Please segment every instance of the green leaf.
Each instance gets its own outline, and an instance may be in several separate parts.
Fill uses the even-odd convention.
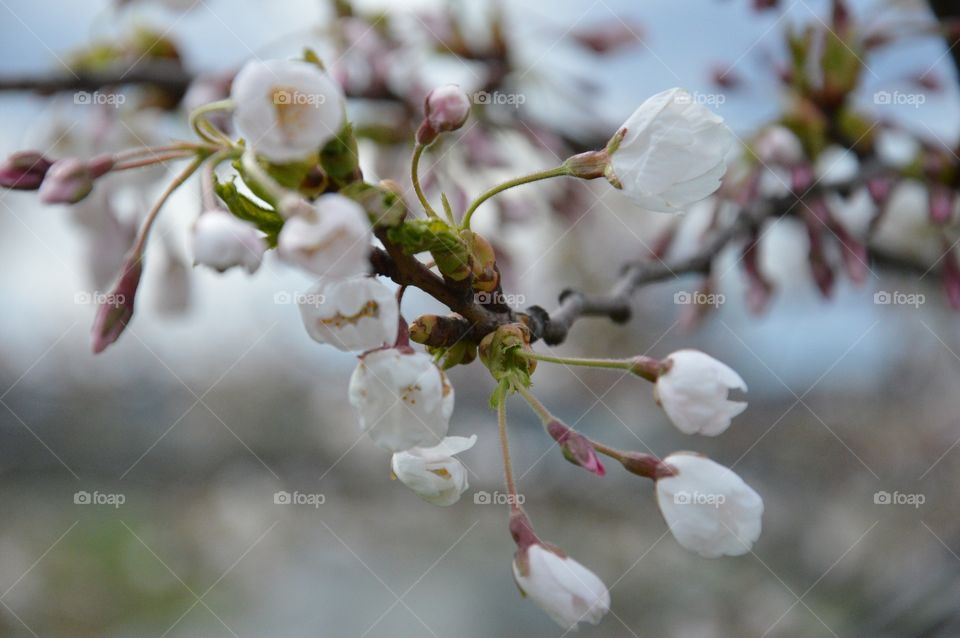
[[[395,226],[402,223],[408,212],[402,198],[390,190],[381,186],[358,181],[345,186],[340,190],[340,194],[352,199],[358,203],[368,212],[372,226],[384,228]]]
[[[425,252],[430,252],[441,272],[452,280],[461,281],[467,278],[471,272],[469,251],[465,243],[447,223],[439,219],[425,219],[408,221],[389,229],[387,235],[390,241],[401,246],[405,253],[409,255]]]
[[[252,223],[260,230],[266,234],[266,239],[269,246],[276,247],[278,234],[283,226],[285,220],[276,212],[262,206],[239,192],[233,178],[228,182],[221,182],[215,179],[214,186],[217,194],[233,214],[240,219]]]
[[[334,186],[341,188],[346,185],[362,178],[359,166],[359,159],[356,139],[353,132],[352,124],[348,122],[333,140],[329,141],[322,149],[320,155],[320,164]]]

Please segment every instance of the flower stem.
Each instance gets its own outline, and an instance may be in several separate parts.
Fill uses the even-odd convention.
[[[185,159],[196,155],[195,151],[183,149],[185,150],[171,151],[161,154],[157,154],[151,157],[136,159],[131,159],[115,164],[111,171],[121,171],[139,168],[172,160]]]
[[[642,377],[652,382],[656,380],[663,367],[662,362],[654,358],[643,355],[626,359],[585,358],[552,356],[528,350],[517,349],[516,355],[549,363],[586,367],[625,370]]]
[[[237,155],[237,151],[233,149],[224,149],[212,155],[204,166],[201,175],[201,194],[203,205],[205,210],[212,210],[219,207],[216,195],[215,182],[215,172],[218,165],[224,161]]]
[[[504,467],[505,481],[508,493],[511,497],[511,509],[518,509],[518,505],[517,492],[513,476],[512,462],[510,454],[507,427],[506,406],[507,390],[510,382],[505,379],[499,382],[497,397],[498,428]]]
[[[439,218],[438,214],[431,206],[427,200],[421,186],[419,178],[419,162],[422,154],[427,147],[421,144],[416,144],[411,161],[411,179],[417,196],[427,215],[434,218]]]
[[[513,387],[527,402],[534,411],[540,418],[544,425],[554,420],[555,418],[538,398],[527,388],[520,384],[515,384]]]
[[[160,196],[157,201],[148,213],[139,231],[134,244],[129,254],[138,260],[140,259],[151,229],[160,211],[165,203],[174,192],[195,172],[202,162],[204,158],[203,156],[198,156],[170,183]]]
[[[565,166],[560,166],[509,180],[482,193],[470,206],[467,210],[460,226],[465,229],[469,229],[472,216],[474,212],[483,202],[500,193],[513,187],[555,177],[563,176],[569,174],[569,168]]]
[[[235,143],[209,122],[205,115],[213,112],[225,110],[232,110],[235,106],[234,101],[230,99],[226,99],[206,104],[196,109],[190,113],[189,120],[191,126],[196,134],[201,138],[206,141],[219,146],[221,145],[234,146]]]

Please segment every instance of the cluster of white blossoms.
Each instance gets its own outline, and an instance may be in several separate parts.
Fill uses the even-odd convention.
[[[254,273],[272,246],[280,259],[317,280],[297,301],[305,330],[312,340],[359,356],[347,390],[362,432],[391,454],[391,475],[430,504],[455,505],[469,486],[467,465],[457,456],[475,446],[477,436],[448,436],[455,395],[444,369],[480,359],[498,384],[491,404],[496,407],[510,508],[510,529],[517,546],[512,572],[519,588],[567,630],[598,621],[610,610],[610,592],[597,575],[536,535],[519,502],[508,450],[506,399],[512,392],[524,396],[566,460],[600,478],[608,475],[599,455],[619,461],[627,471],[654,480],[657,504],[679,545],[705,557],[746,554],[761,534],[762,498],[731,470],[695,453],[677,452],[662,460],[652,455],[613,449],[560,422],[530,391],[538,361],[625,369],[653,383],[656,401],[675,426],[684,434],[717,436],[748,404],[730,398],[730,391],[747,391],[745,381],[729,367],[697,350],[679,350],[660,360],[644,356],[620,360],[577,360],[540,354],[533,351],[535,312],[508,311],[482,300],[501,291],[493,244],[470,228],[471,215],[483,201],[508,188],[550,177],[604,178],[645,209],[675,213],[717,191],[734,138],[721,119],[680,89],[665,91],[644,102],[614,134],[606,148],[573,156],[555,168],[508,181],[481,194],[458,216],[444,195],[442,216],[430,205],[417,175],[420,156],[439,136],[463,127],[472,107],[465,91],[454,85],[438,87],[424,97],[424,119],[417,130],[410,177],[427,220],[412,214],[391,183],[365,183],[341,88],[308,53],[302,61],[250,62],[234,78],[229,100],[198,107],[190,120],[202,143],[193,150],[183,145],[168,147],[185,156],[195,153],[191,167],[175,180],[149,215],[114,290],[125,303],[99,309],[94,325],[94,349],[97,353],[117,339],[132,316],[147,231],[168,194],[202,166],[205,208],[192,227],[194,260],[221,273],[234,267]],[[49,161],[37,154],[25,154],[0,165],[0,184],[40,190],[45,202],[76,202],[88,195],[96,178],[112,170],[137,166],[137,156]],[[419,286],[457,311],[453,316],[421,316],[409,328],[399,309],[404,287]],[[232,109],[238,142],[204,118],[207,112]],[[241,180],[218,184],[217,165],[231,160]],[[390,288],[372,274],[371,258],[402,287]],[[426,352],[414,350],[411,340],[426,346]],[[429,264],[416,256],[425,252],[433,258]],[[376,240],[386,249],[374,254]]]
[[[672,535],[681,546],[706,558],[742,555],[750,551],[762,532],[763,499],[733,471],[701,455],[691,452],[676,452],[661,460],[649,454],[617,451],[598,444],[564,426],[547,413],[542,415],[548,430],[562,430],[564,442],[573,436],[621,462],[628,471],[654,480],[657,503]],[[644,357],[625,360],[621,366],[655,383],[654,391],[658,402],[679,430],[687,434],[715,436],[728,428],[732,418],[745,409],[745,403],[728,399],[729,390],[747,390],[744,381],[731,368],[700,351],[679,350],[660,360]],[[514,562],[514,575],[519,587],[565,629],[575,630],[579,622],[597,623],[608,610],[610,601],[609,593],[601,579],[585,567],[556,548],[535,538],[526,515],[518,509],[511,524],[519,549]],[[574,456],[566,448],[563,453],[571,462],[596,473],[597,459],[589,455]]]
[[[285,220],[276,242],[280,258],[321,279],[299,301],[302,318],[310,338],[361,357],[349,383],[349,398],[363,431],[378,445],[392,452],[391,474],[427,502],[445,507],[456,503],[469,485],[466,468],[456,455],[473,447],[477,437],[447,436],[454,403],[454,390],[433,357],[410,348],[395,293],[369,275],[373,229],[367,211],[353,199],[331,192],[309,201],[293,193],[280,193],[275,206]],[[603,176],[641,206],[651,210],[677,212],[717,190],[734,137],[722,120],[677,88],[650,98],[626,121],[604,151],[566,162],[570,175],[589,178]],[[747,553],[761,533],[762,499],[732,471],[693,453],[676,453],[662,460],[626,452],[618,458],[629,470],[656,480],[656,499],[672,534],[683,547],[707,557]],[[304,62],[251,63],[238,75],[233,88],[236,125],[257,155],[273,162],[298,161],[317,152],[344,124],[342,94],[318,67]],[[718,436],[747,405],[729,398],[730,390],[747,390],[743,379],[726,365],[697,350],[680,350],[659,361],[647,359],[633,371],[653,381],[656,400],[679,430],[687,434]],[[513,570],[518,587],[564,628],[575,629],[580,621],[597,623],[609,609],[610,595],[602,580],[581,564],[536,537],[525,514],[515,505],[510,524],[518,544]],[[430,93],[424,103],[425,117],[416,139],[423,148],[447,131],[458,129],[469,115],[469,103],[460,88],[446,85]],[[570,461],[598,475],[605,475],[592,441],[554,419],[545,426]],[[236,224],[227,230],[237,238],[231,247],[210,242],[203,261],[223,271],[233,262],[255,270],[262,253],[251,249],[254,241]],[[199,228],[227,223],[214,210],[202,216]]]
[[[310,338],[343,351],[360,353],[358,365],[350,380],[348,395],[363,431],[377,444],[393,452],[392,467],[395,476],[427,501],[444,506],[455,503],[468,485],[464,468],[454,455],[472,447],[475,438],[445,437],[454,405],[454,391],[445,374],[428,355],[399,342],[401,320],[397,296],[389,287],[369,276],[373,229],[368,213],[359,203],[338,193],[324,193],[311,202],[289,192],[278,196],[277,209],[286,218],[276,244],[280,258],[321,279],[298,299],[302,319]],[[258,156],[273,162],[301,161],[318,153],[323,146],[338,135],[345,123],[343,91],[315,64],[297,61],[250,62],[235,78],[231,94],[235,104],[235,125]],[[462,124],[469,110],[446,91],[431,101],[434,111],[453,112]],[[431,120],[438,130],[450,130],[442,115]]]

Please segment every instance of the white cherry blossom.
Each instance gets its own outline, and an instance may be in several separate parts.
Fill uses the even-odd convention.
[[[691,453],[679,452],[666,457],[664,463],[673,467],[677,474],[657,479],[656,492],[658,504],[671,532],[681,546],[709,558],[726,555],[735,556],[747,553],[760,535],[763,510],[763,499],[733,471],[705,457]]]
[[[371,248],[372,228],[366,212],[358,203],[342,195],[331,193],[320,196],[313,205],[302,208],[302,213],[293,216],[285,222],[278,239],[278,252],[283,259],[319,276],[334,277],[348,277],[369,272],[370,267],[368,259]]]
[[[261,232],[251,224],[239,219],[227,211],[215,209],[202,213],[198,218],[193,229],[192,242],[195,263],[204,265],[221,272],[236,266],[242,267],[252,274],[259,268],[267,245]]]
[[[394,454],[391,461],[392,471],[396,478],[426,501],[439,506],[448,506],[457,502],[462,494],[469,486],[466,467],[454,455],[472,448],[477,439],[476,434],[469,437],[452,436],[444,438],[443,442],[436,446],[427,448],[417,447]]]
[[[727,166],[727,156],[736,139],[721,118],[699,103],[686,90],[675,88],[657,94],[642,103],[619,129],[625,134],[610,158],[614,181],[618,182],[624,193],[638,204],[648,210],[664,212],[681,212],[690,205],[707,197],[718,189]]]
[[[454,405],[454,392],[446,376],[434,363],[431,357],[423,353],[392,348],[370,352],[362,357],[350,380],[349,399],[356,412],[361,427],[375,443],[394,452],[404,451],[414,447],[433,446],[440,444],[447,432]]]
[[[331,345],[342,351],[360,352],[392,344],[396,341],[399,323],[399,309],[396,296],[392,290],[375,279],[361,276],[342,280],[323,279],[297,299],[302,318],[308,334],[316,341]]]
[[[343,91],[329,76],[314,64],[302,61],[270,60],[249,62],[237,73],[232,85],[231,96],[235,104],[234,118],[238,131],[257,152],[271,161],[280,163],[301,160],[320,150],[325,143],[337,135],[345,120]]]
[[[664,359],[668,369],[658,376],[655,387],[655,394],[657,401],[677,428],[687,434],[718,435],[728,428],[732,418],[744,411],[747,406],[746,402],[728,400],[728,394],[731,389],[746,391],[747,387],[742,378],[728,366],[698,350],[686,349],[674,352]]]

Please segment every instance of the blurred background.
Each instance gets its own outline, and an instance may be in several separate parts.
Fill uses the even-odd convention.
[[[0,334],[0,636],[232,636],[561,637],[560,629],[513,587],[506,509],[476,496],[503,490],[494,416],[486,405],[493,384],[480,365],[451,370],[457,397],[451,434],[480,437],[464,457],[472,486],[452,508],[431,507],[390,477],[388,455],[359,434],[345,393],[355,358],[310,341],[292,299],[311,280],[270,256],[256,276],[192,269],[185,239],[200,204],[196,185],[176,193],[153,242],[136,320],[116,345],[97,358],[89,353],[89,331],[98,291],[108,290],[136,221],[162,186],[165,167],[132,181],[126,174],[75,208],[39,206],[33,193],[0,192]],[[583,319],[556,352],[587,356],[665,355],[681,347],[699,347],[734,367],[748,383],[750,407],[721,438],[691,438],[676,432],[654,402],[649,384],[611,372],[540,366],[536,392],[560,417],[595,439],[660,455],[691,448],[733,468],[765,498],[764,532],[751,555],[708,560],[680,549],[659,514],[650,483],[612,467],[602,480],[566,464],[524,404],[510,403],[513,449],[521,493],[540,534],[592,569],[611,587],[612,612],[586,635],[703,638],[734,636],[960,636],[960,519],[955,487],[960,479],[960,322],[942,297],[934,265],[942,247],[908,220],[926,215],[924,197],[905,186],[896,196],[903,223],[889,232],[907,244],[917,271],[874,265],[862,286],[841,278],[825,300],[810,278],[804,234],[789,218],[767,229],[761,262],[776,290],[764,314],[749,313],[736,251],[721,256],[710,283],[723,302],[694,318],[674,294],[700,289],[695,276],[643,288],[627,325]],[[351,94],[350,112],[366,133],[361,148],[366,174],[405,181],[409,132],[423,88],[452,81],[493,96],[478,125],[433,156],[435,179],[472,195],[506,177],[553,165],[564,153],[602,143],[645,97],[676,84],[700,94],[744,139],[780,112],[783,102],[776,70],[788,25],[825,25],[830,3],[798,0],[761,12],[748,0],[545,2],[491,3],[358,2],[352,7],[313,0],[212,0],[169,2],[0,1],[0,154],[36,147],[56,156],[92,153],[189,135],[183,105],[216,99],[245,59],[297,56],[304,46],[316,47]],[[550,310],[564,288],[605,289],[623,262],[650,254],[667,218],[637,210],[613,189],[552,185],[528,187],[476,215],[501,255],[507,291]],[[857,98],[865,110],[954,149],[960,129],[957,81],[946,46],[938,37],[910,37],[871,55]],[[140,57],[173,60],[171,87],[125,86],[122,104],[92,104],[51,86],[120,55],[139,74]],[[931,25],[924,3],[854,0],[848,4],[860,24]],[[441,307],[411,290],[403,305],[408,320]],[[922,104],[877,104],[877,90],[924,95]],[[316,505],[275,503],[280,491],[318,496]],[[913,295],[911,303],[877,303],[876,293]],[[910,504],[884,503],[883,492],[913,497]],[[44,92],[15,90],[35,81]]]

